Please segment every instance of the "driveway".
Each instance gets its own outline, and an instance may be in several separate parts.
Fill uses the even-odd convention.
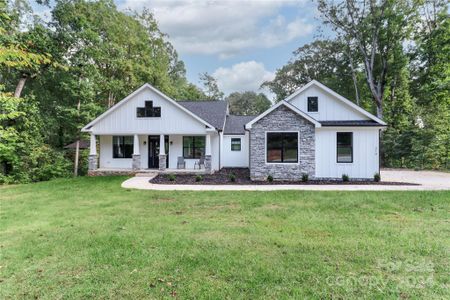
[[[260,191],[287,190],[304,190],[357,191],[407,190],[450,190],[450,173],[431,171],[418,171],[398,169],[385,169],[381,171],[382,181],[411,183],[420,184],[415,186],[409,185],[174,185],[152,184],[148,181],[157,175],[155,174],[144,177],[134,177],[127,180],[122,183],[122,188],[128,188],[148,190],[181,190],[202,191],[237,190]]]

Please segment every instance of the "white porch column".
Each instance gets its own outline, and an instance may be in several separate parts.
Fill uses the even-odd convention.
[[[205,172],[209,174],[212,173],[212,167],[211,148],[211,136],[210,134],[206,134],[205,143]]]
[[[163,171],[164,170],[166,169],[166,163],[165,144],[165,138],[164,134],[161,134],[160,136],[159,155],[159,170]]]
[[[140,150],[139,137],[136,133],[134,136],[133,147],[132,164],[132,168],[135,172],[135,170],[139,170],[141,167],[141,161]]]
[[[90,138],[90,150],[88,160],[88,175],[90,175],[89,173],[92,171],[96,170],[98,166],[97,155],[96,141],[96,137],[95,134],[91,133]]]
[[[90,136],[90,151],[89,155],[97,155],[96,141],[96,137],[95,134],[91,133]]]

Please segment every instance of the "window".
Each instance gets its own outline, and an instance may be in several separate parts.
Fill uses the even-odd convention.
[[[113,158],[132,158],[133,150],[133,136],[113,136]]]
[[[184,136],[183,139],[183,157],[186,158],[199,158],[203,156],[204,156],[205,150],[205,137],[203,136]]]
[[[241,138],[231,138],[231,151],[241,151]]]
[[[161,117],[161,107],[153,107],[153,101],[145,101],[145,107],[137,107],[137,116],[138,118],[149,117]]]
[[[337,163],[352,163],[353,161],[353,145],[352,147],[353,139],[353,133],[351,132],[337,132]]]
[[[268,132],[267,135],[267,163],[294,163],[298,162],[298,133],[294,132]]]
[[[318,97],[308,97],[307,99],[308,103],[307,104],[307,108],[308,112],[318,112]]]

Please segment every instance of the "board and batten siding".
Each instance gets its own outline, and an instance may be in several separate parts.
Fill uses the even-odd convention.
[[[289,101],[289,103],[295,106],[299,109],[318,121],[345,120],[369,120],[369,118],[336,98],[336,97],[328,93],[314,84]],[[318,97],[318,112],[308,112],[307,107],[307,97]]]
[[[375,173],[379,172],[379,128],[364,128],[346,127],[344,128],[316,128],[316,147],[315,151],[316,161],[316,167],[315,169],[317,178],[342,178],[342,174],[347,174],[350,178],[357,179],[373,179]],[[337,163],[337,132],[353,132],[353,163]]]
[[[222,145],[222,164],[221,162],[222,167],[249,167],[249,136],[248,132],[243,135],[224,135]],[[241,151],[231,151],[231,138],[241,138]]]
[[[110,134],[167,134],[206,134],[206,126],[201,122],[190,115],[174,104],[170,102],[148,88],[144,88],[125,103],[116,109],[92,126],[91,130],[95,135]],[[145,118],[137,118],[136,111],[137,107],[145,107],[145,101],[153,101],[153,106],[161,107],[161,117]]]

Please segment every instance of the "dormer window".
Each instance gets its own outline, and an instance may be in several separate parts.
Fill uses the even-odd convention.
[[[307,108],[308,112],[318,112],[318,97],[308,97],[307,100]]]
[[[138,118],[151,117],[161,117],[161,107],[153,107],[153,101],[145,101],[145,107],[137,107],[137,116]]]

